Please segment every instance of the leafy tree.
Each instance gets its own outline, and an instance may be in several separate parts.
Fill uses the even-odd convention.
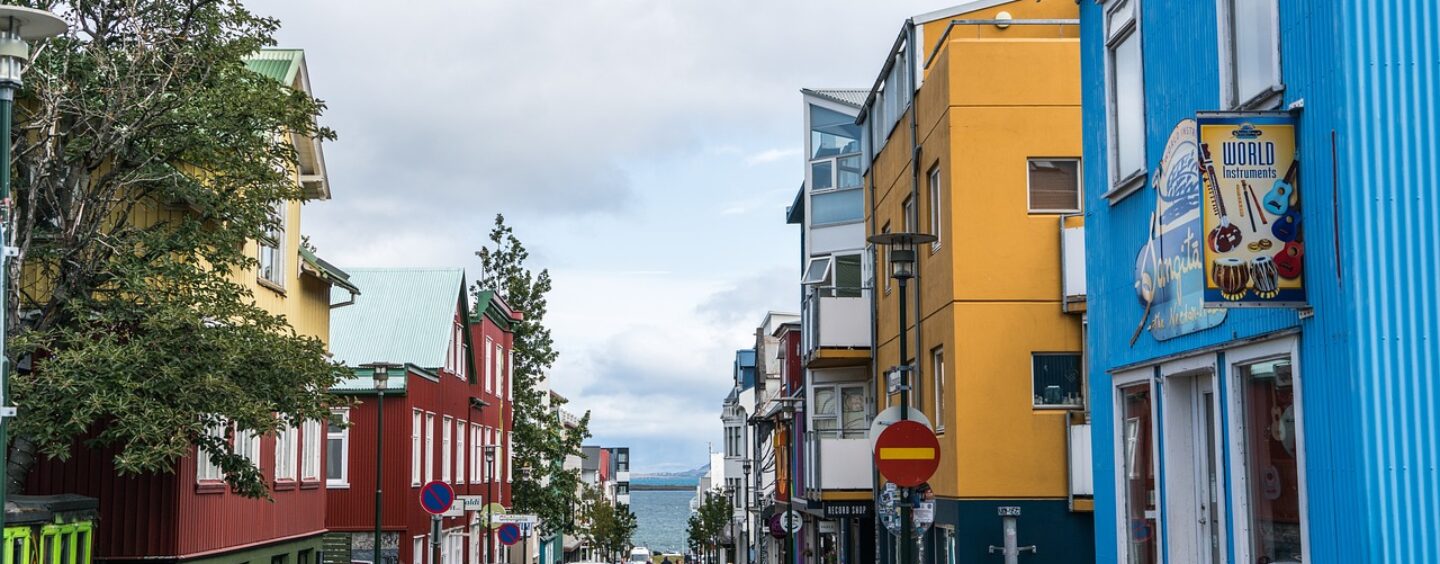
[[[734,507],[729,497],[717,488],[704,493],[702,501],[698,508],[688,521],[687,530],[687,537],[692,549],[698,551],[702,550],[718,554],[722,536],[734,516]]]
[[[579,501],[580,482],[578,470],[566,470],[563,466],[566,456],[581,455],[581,445],[588,436],[588,410],[574,429],[566,429],[559,416],[558,405],[548,403],[547,393],[540,384],[557,357],[550,331],[544,324],[552,282],[548,270],[533,273],[526,264],[530,254],[498,213],[488,239],[491,243],[476,253],[481,261],[481,273],[471,292],[495,291],[513,307],[524,314],[524,319],[512,325],[514,338],[513,383],[513,464],[517,470],[513,476],[512,495],[516,511],[538,515],[545,530],[553,532],[569,528],[573,523],[573,510]]]
[[[582,495],[584,531],[582,535],[591,545],[612,558],[619,556],[630,548],[633,535],[637,527],[636,518],[627,506],[616,504],[605,498],[598,488],[586,487]]]
[[[77,446],[108,449],[121,473],[167,472],[195,448],[223,469],[228,482],[246,496],[264,496],[267,490],[255,466],[206,430],[228,426],[266,434],[281,425],[328,417],[327,393],[337,376],[320,339],[297,334],[284,318],[258,307],[246,283],[257,263],[246,246],[278,223],[271,210],[281,201],[306,198],[293,174],[298,158],[286,134],[330,140],[333,132],[315,125],[324,104],[246,69],[243,58],[272,43],[278,21],[253,14],[237,0],[29,0],[18,3],[57,11],[70,22],[70,34],[40,44],[17,101],[14,164],[13,240],[20,257],[11,264],[4,301],[11,357],[21,361],[11,383],[20,414],[13,428],[10,490],[19,492],[37,453],[65,459]]]

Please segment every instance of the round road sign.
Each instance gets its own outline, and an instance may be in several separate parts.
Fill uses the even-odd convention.
[[[520,528],[515,523],[508,523],[498,527],[497,535],[501,543],[508,546],[514,544],[520,540],[521,534]]]
[[[896,421],[884,429],[875,443],[874,458],[879,473],[891,482],[901,487],[913,487],[925,482],[934,474],[939,464],[940,446],[934,432],[925,424],[912,420]]]
[[[455,498],[453,489],[446,483],[439,481],[432,481],[425,484],[420,491],[420,502],[424,510],[433,515],[440,515],[450,510]]]

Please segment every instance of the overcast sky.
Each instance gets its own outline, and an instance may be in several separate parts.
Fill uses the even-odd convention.
[[[552,373],[552,387],[570,398],[573,412],[592,411],[592,444],[630,447],[636,472],[683,470],[705,464],[707,443],[721,446],[720,403],[729,390],[734,350],[753,345],[753,331],[767,310],[798,312],[799,228],[784,223],[784,212],[803,179],[801,87],[870,87],[904,18],[948,5],[943,2],[908,0],[834,1],[800,0],[462,0],[250,0],[253,10],[282,19],[280,46],[306,49],[313,91],[330,106],[322,121],[340,134],[325,150],[334,199],[307,206],[303,227],[324,257],[342,266],[479,266],[474,256],[497,213],[504,213],[532,254],[532,267],[550,269],[555,279],[549,318],[561,357]]]

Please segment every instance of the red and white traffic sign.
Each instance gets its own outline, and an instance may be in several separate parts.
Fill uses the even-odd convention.
[[[925,424],[912,420],[902,420],[889,425],[875,441],[874,458],[877,469],[886,479],[900,487],[914,487],[926,482],[938,468],[940,460],[940,445],[933,431]]]
[[[433,515],[440,515],[449,511],[455,499],[454,490],[447,484],[440,481],[432,481],[425,484],[420,491],[420,502],[424,510]]]

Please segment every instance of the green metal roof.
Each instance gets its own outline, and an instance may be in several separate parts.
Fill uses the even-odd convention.
[[[366,292],[352,305],[332,310],[330,348],[336,360],[352,368],[369,362],[386,362],[412,365],[428,369],[436,369],[444,365],[457,307],[463,307],[464,274],[461,268],[349,268],[349,281]],[[352,388],[351,383],[343,382],[336,388]]]
[[[511,311],[510,306],[492,290],[485,290],[477,293],[470,317],[471,322],[479,322],[482,315],[490,320],[501,329],[505,331],[511,331],[511,325],[515,321],[510,317]]]
[[[245,65],[251,70],[288,86],[293,85],[303,62],[304,56],[303,50],[297,49],[264,49],[250,56],[245,58]]]
[[[301,247],[299,252],[301,259],[302,272],[313,275],[322,280],[346,290],[353,294],[357,295],[361,293],[358,287],[351,282],[349,274],[330,263],[320,258],[308,249]]]

